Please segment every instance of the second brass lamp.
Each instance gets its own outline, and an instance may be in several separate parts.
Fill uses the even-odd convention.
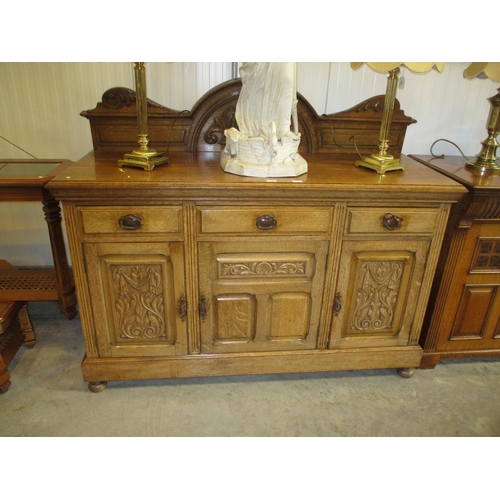
[[[368,62],[367,65],[375,71],[383,73],[389,73],[386,89],[379,140],[379,151],[363,158],[355,162],[356,166],[368,168],[373,170],[382,175],[389,171],[398,170],[404,170],[405,166],[397,159],[387,152],[389,145],[389,135],[395,103],[400,70],[399,67],[403,65],[409,68],[412,72],[419,73],[424,73],[429,71],[434,67],[441,73],[443,69],[443,63],[425,62],[402,63],[400,62]],[[351,66],[354,70],[366,63],[361,62],[357,63],[353,62]]]
[[[500,164],[497,162],[496,151],[499,145],[497,137],[500,132],[500,89],[499,87],[498,94],[489,98],[491,106],[487,124],[488,137],[481,142],[482,146],[480,153],[476,154],[476,159],[471,161],[467,162],[467,167],[484,172],[492,170],[498,172],[500,169]],[[469,65],[464,72],[464,77],[470,79],[478,77],[487,78],[496,82],[500,82],[500,62],[476,62]]]

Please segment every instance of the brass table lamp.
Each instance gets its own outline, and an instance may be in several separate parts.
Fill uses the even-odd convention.
[[[134,67],[136,88],[136,101],[138,125],[138,140],[139,148],[135,150],[130,154],[125,154],[124,159],[118,161],[118,166],[129,166],[140,167],[147,171],[151,171],[157,166],[168,162],[168,158],[164,157],[163,154],[156,151],[148,147],[149,140],[148,135],[147,93],[146,88],[145,62],[136,62]]]
[[[403,65],[409,68],[412,72],[419,73],[424,73],[429,71],[434,67],[441,73],[443,69],[443,63],[425,62],[410,63],[378,62],[368,62],[367,65],[375,71],[383,73],[389,73],[386,89],[379,140],[379,152],[373,154],[355,162],[356,166],[372,169],[381,175],[389,171],[398,170],[404,170],[405,166],[400,161],[387,152],[389,145],[389,133],[393,114],[400,71],[399,67]],[[366,63],[356,63],[352,62],[351,66],[354,70]]]
[[[466,166],[481,171],[500,170],[500,165],[497,161],[496,150],[499,145],[497,138],[500,131],[500,87],[498,94],[489,98],[491,106],[487,124],[488,137],[481,142],[482,146],[480,153],[476,155],[476,159],[466,163]],[[481,78],[488,78],[493,81],[500,82],[500,62],[480,62],[478,63],[472,63],[464,70],[464,77],[470,79],[478,77]]]

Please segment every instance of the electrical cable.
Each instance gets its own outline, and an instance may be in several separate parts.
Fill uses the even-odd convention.
[[[171,132],[176,121],[183,113],[190,113],[190,111],[185,109],[185,110],[180,111],[175,117],[169,129],[167,136],[167,145],[166,149],[165,154],[168,153],[169,148],[170,144],[170,138]]]
[[[348,146],[352,139],[352,141],[355,149],[360,158],[362,159],[363,157],[360,153],[354,138],[355,136],[353,135],[349,138],[347,142],[341,145],[337,143],[333,130],[333,127],[331,123],[330,117],[326,114],[324,114],[320,115],[327,118],[330,125],[331,132],[332,136],[335,146],[339,147],[340,148]]]
[[[437,155],[434,154],[432,150],[435,144],[442,141],[445,142],[449,143],[456,147],[464,158],[468,161],[468,159],[464,154],[458,145],[451,141],[446,139],[439,139],[435,141],[434,142],[430,148],[430,152],[434,159],[435,158],[445,158],[445,154]]]

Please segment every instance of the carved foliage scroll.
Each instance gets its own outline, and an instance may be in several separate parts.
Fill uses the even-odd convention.
[[[119,335],[120,339],[146,340],[151,339],[166,339],[167,333],[164,318],[164,298],[161,265],[157,264],[141,265],[112,265],[111,270],[113,293],[116,311],[118,315]]]
[[[212,122],[204,135],[204,139],[207,144],[221,144],[223,147],[226,143],[226,139],[224,134],[224,130],[234,127],[237,128],[237,125],[235,117],[235,106],[230,106],[221,113],[213,118]]]
[[[306,262],[304,261],[293,262],[265,261],[257,261],[241,263],[233,262],[221,263],[219,274],[220,277],[239,276],[237,277],[250,276],[268,276],[305,275]]]
[[[361,265],[351,328],[358,331],[388,330],[392,328],[394,316],[404,268],[404,261],[365,261]]]

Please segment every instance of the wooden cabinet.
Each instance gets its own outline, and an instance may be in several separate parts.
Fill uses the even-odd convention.
[[[434,158],[427,156],[416,158],[429,167],[459,182],[468,189],[468,193],[455,207],[451,214],[433,286],[421,339],[424,350],[421,368],[433,368],[443,358],[500,355],[500,179],[497,172],[482,173],[465,167],[466,160],[460,157]]]
[[[383,176],[355,167],[350,161],[332,160],[326,155],[305,155],[310,170],[299,178],[274,180],[238,177],[221,170],[216,153],[173,153],[169,165],[149,172],[131,168],[126,170],[116,167],[116,154],[93,152],[51,182],[50,189],[63,201],[86,348],[81,370],[92,391],[101,390],[109,380],[342,370],[374,368],[397,368],[406,377],[421,363],[422,349],[417,343],[450,208],[466,191],[461,185],[406,157],[407,170]]]

